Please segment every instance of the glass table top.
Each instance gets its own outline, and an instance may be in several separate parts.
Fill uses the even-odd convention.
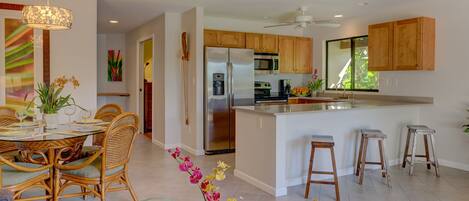
[[[53,141],[74,138],[100,134],[105,132],[107,128],[106,125],[100,124],[99,126],[95,125],[89,125],[67,124],[63,124],[54,129],[45,129],[42,127],[35,126],[29,127],[22,127],[12,126],[0,127],[0,141],[18,142],[41,141]]]

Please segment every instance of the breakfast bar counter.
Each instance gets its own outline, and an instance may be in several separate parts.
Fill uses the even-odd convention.
[[[358,148],[359,130],[369,128],[382,130],[388,137],[386,143],[387,154],[391,165],[397,164],[401,155],[402,146],[406,132],[405,128],[407,124],[418,124],[420,110],[431,103],[406,101],[359,100],[351,101],[327,102],[311,104],[293,104],[250,106],[236,107],[236,159],[235,176],[240,178],[275,196],[287,195],[287,187],[304,184],[306,180],[309,159],[310,141],[310,135],[330,135],[334,137],[336,153],[338,176],[353,174]],[[329,152],[318,151],[315,158],[314,170],[330,170],[331,166]],[[378,161],[379,155],[377,151],[369,151],[367,157],[369,161]],[[378,150],[376,143],[371,143],[368,150]],[[315,179],[328,179],[325,176]]]

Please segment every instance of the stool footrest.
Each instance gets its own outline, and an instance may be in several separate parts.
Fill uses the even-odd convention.
[[[428,156],[424,155],[415,155],[415,157],[427,158],[426,157]],[[411,157],[412,155],[411,154],[407,154],[406,157]]]
[[[377,165],[381,165],[381,162],[365,162],[365,164]]]
[[[335,172],[322,171],[312,171],[312,174],[318,174],[333,175],[334,173]]]
[[[321,184],[334,185],[337,183],[334,181],[323,181],[315,180],[311,180],[310,183]]]
[[[408,165],[412,165],[416,163],[423,164],[430,164],[435,166],[435,162],[433,161],[416,161],[412,162],[412,160],[408,159],[406,159],[406,162],[410,164]]]

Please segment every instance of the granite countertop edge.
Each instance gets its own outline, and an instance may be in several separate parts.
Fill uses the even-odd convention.
[[[281,111],[275,112],[271,111],[267,111],[267,109],[258,108],[251,106],[238,106],[234,107],[234,109],[243,111],[248,112],[256,113],[260,114],[278,116],[296,114],[318,113],[331,112],[336,112],[356,110],[379,109],[383,109],[395,107],[409,107],[430,106],[434,104],[432,103],[408,102],[381,102],[382,105],[372,104],[368,104],[364,103],[356,104],[355,107],[349,108],[327,109],[306,109],[303,111]],[[305,105],[303,106],[312,105],[320,105],[325,106],[338,104],[336,103],[313,103],[309,104],[301,104],[289,105],[293,107],[302,107],[299,105]],[[261,106],[266,108],[279,107],[283,107],[278,105],[273,105],[269,106]],[[349,103],[353,105],[355,103]],[[284,105],[286,108],[288,105]]]

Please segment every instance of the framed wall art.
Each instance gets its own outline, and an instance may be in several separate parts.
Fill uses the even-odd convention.
[[[16,4],[0,3],[0,105],[6,105],[17,109],[24,108],[33,97],[36,82],[41,82],[50,83],[50,33],[46,30],[33,29],[23,24],[21,17],[21,11],[24,5]]]

